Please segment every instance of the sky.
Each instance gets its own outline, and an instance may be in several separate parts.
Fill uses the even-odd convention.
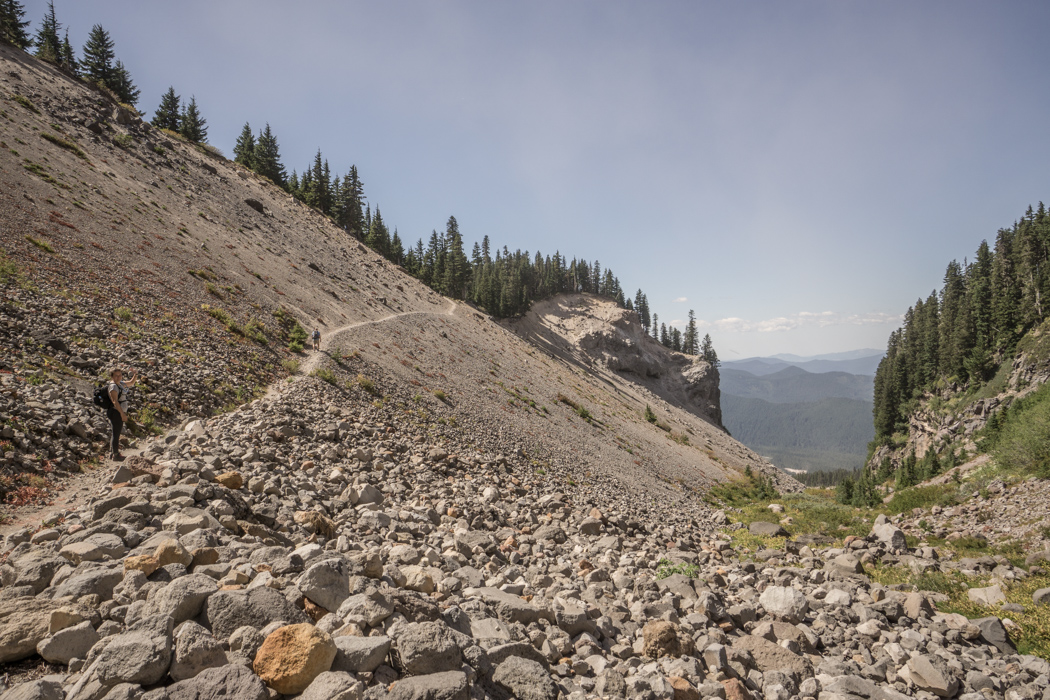
[[[965,257],[1048,195],[1050,45],[1045,40],[1050,3],[945,1],[868,3],[812,0],[743,3],[592,0],[388,2],[230,0],[181,2],[55,0],[56,12],[78,53],[95,22],[107,28],[142,94],[138,107],[150,117],[169,84],[184,98],[194,95],[209,125],[208,140],[228,155],[245,122],[274,129],[286,169],[303,171],[319,148],[338,174],[356,163],[369,201],[406,242],[428,237],[454,214],[468,247],[487,234],[496,246],[597,260],[614,271],[631,297],[641,287],[662,322],[682,324],[691,308],[724,360],[779,353],[808,355],[884,346],[906,308],[939,286],[948,261]],[[34,32],[47,4],[41,0],[24,1]]]

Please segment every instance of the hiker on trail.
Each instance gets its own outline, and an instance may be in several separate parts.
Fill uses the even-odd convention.
[[[319,329],[315,328],[312,334],[313,349],[317,352],[320,348],[320,339],[321,335]]]
[[[117,461],[121,461],[125,458],[119,453],[119,440],[124,425],[128,420],[127,414],[128,402],[128,388],[136,383],[138,376],[137,370],[132,370],[127,384],[122,381],[122,371],[118,369],[113,369],[110,375],[111,381],[107,388],[112,407],[107,409],[106,413],[112,427],[111,458]]]

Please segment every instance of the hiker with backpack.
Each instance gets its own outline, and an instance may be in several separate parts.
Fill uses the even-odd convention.
[[[317,352],[320,348],[320,341],[321,335],[319,329],[315,328],[312,334],[312,338],[313,348]]]
[[[96,396],[96,403],[101,403],[112,426],[111,453],[111,458],[116,461],[120,461],[124,459],[119,450],[119,440],[124,425],[128,420],[127,414],[128,402],[128,388],[136,383],[138,376],[137,370],[132,370],[127,383],[122,381],[122,371],[118,369],[113,369],[110,375],[111,382],[105,386],[104,392],[101,397]]]

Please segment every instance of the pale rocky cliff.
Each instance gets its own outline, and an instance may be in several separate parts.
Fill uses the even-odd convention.
[[[508,323],[515,332],[525,335],[550,352],[625,376],[664,400],[699,416],[722,429],[718,369],[698,357],[669,350],[645,333],[636,313],[621,308],[608,299],[588,294],[563,295],[536,303],[524,318]]]

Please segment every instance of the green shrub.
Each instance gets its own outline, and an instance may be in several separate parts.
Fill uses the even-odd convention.
[[[126,149],[132,146],[134,142],[134,138],[129,134],[121,134],[113,137],[113,143],[122,149]]]
[[[290,373],[293,374],[297,373],[299,370],[300,364],[298,360],[294,359],[289,359],[282,362],[283,367]]]
[[[378,392],[373,382],[365,376],[358,374],[357,377],[357,383],[360,388],[372,395],[377,395]]]
[[[652,411],[651,406],[647,404],[645,408],[644,417],[647,422],[654,424],[657,422],[657,418],[656,414]]]
[[[113,312],[116,317],[121,320],[127,322],[132,320],[133,314],[130,308],[124,307],[116,307]]]
[[[289,348],[294,352],[300,352],[305,346],[308,335],[306,331],[297,320],[289,333]]]
[[[268,340],[265,335],[266,327],[263,323],[258,320],[253,318],[246,323],[243,329],[246,336],[255,342],[264,346],[268,344]]]
[[[36,114],[40,114],[39,110],[35,106],[29,99],[19,94],[12,95],[12,99],[27,109]]]
[[[49,253],[53,254],[56,252],[53,246],[52,246],[47,242],[27,234],[25,237],[26,240],[36,247]]]
[[[1029,396],[1015,401],[1001,421],[998,435],[994,437],[993,454],[1001,468],[1045,478],[1050,477],[1050,384],[1045,384]]]
[[[904,489],[895,493],[887,505],[888,513],[895,514],[909,512],[916,508],[926,509],[936,505],[944,507],[955,505],[958,501],[958,487],[953,484],[945,484],[941,485],[919,486]]]
[[[439,401],[446,402],[447,400],[447,395],[441,390],[433,390],[432,393]]]
[[[41,137],[59,147],[70,151],[83,160],[88,161],[88,157],[80,147],[70,141],[61,138],[53,134],[46,132],[40,132]]]
[[[334,386],[337,385],[338,380],[335,374],[332,370],[324,368],[320,368],[313,370],[310,374],[310,376],[318,378]]]
[[[20,272],[18,267],[14,262],[10,260],[0,251],[0,284],[16,280],[20,277]]]
[[[681,574],[691,578],[697,578],[700,572],[700,568],[697,564],[681,563],[676,565],[666,559],[662,559],[658,562],[656,576],[659,581],[675,574]]]

